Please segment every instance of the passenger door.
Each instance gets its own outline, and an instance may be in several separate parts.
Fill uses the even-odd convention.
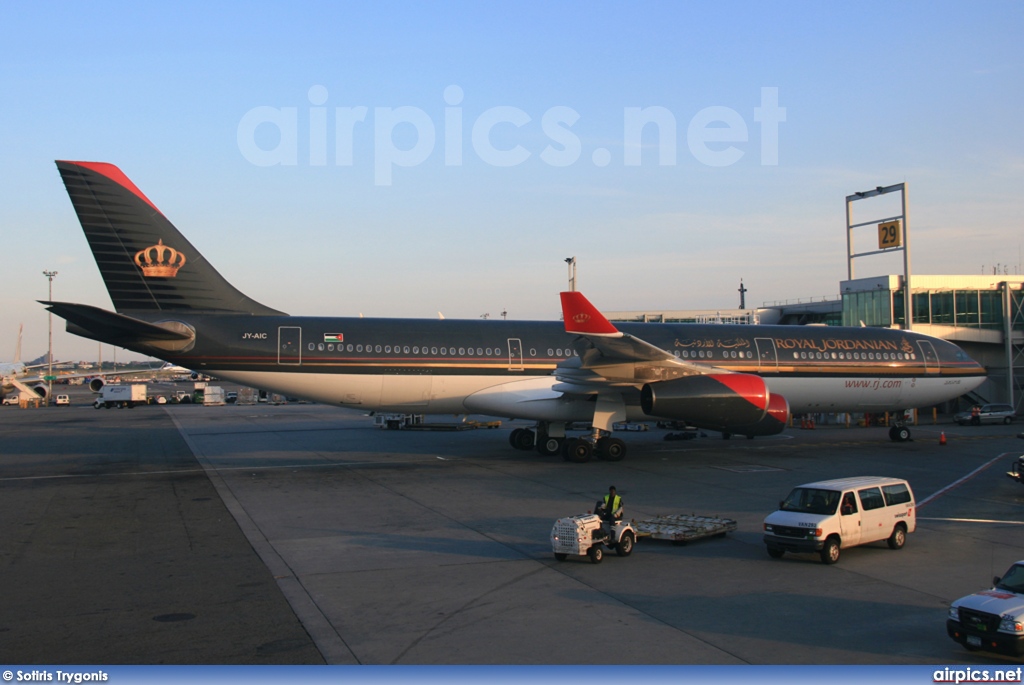
[[[930,341],[920,340],[917,343],[922,355],[925,366],[925,374],[936,374],[940,372],[940,361],[933,345]]]
[[[758,355],[758,361],[759,363],[758,372],[776,372],[778,369],[778,364],[777,351],[774,339],[768,338],[755,338],[755,343]]]
[[[278,352],[278,363],[282,365],[301,365],[301,346],[302,342],[301,327],[291,326],[281,326],[279,329]]]
[[[517,338],[510,338],[507,340],[508,344],[509,364],[508,369],[511,371],[520,371],[524,370],[523,355],[523,348],[521,340]]]
[[[840,532],[842,540],[842,547],[848,547],[860,544],[862,535],[861,517],[859,507],[853,491],[844,493],[839,509],[840,519]]]
[[[862,513],[861,514],[861,542],[865,543],[885,539],[890,536],[893,526],[890,521],[891,513],[887,508],[879,487],[864,488],[858,491]]]

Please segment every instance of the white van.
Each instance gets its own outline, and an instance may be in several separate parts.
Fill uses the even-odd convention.
[[[834,564],[839,560],[840,549],[885,539],[891,549],[901,549],[905,543],[907,534],[915,531],[916,524],[914,496],[908,482],[899,479],[882,477],[853,477],[806,484],[796,487],[772,514],[764,520],[764,541],[771,558],[781,558],[785,552],[800,553],[818,552],[823,563]]]

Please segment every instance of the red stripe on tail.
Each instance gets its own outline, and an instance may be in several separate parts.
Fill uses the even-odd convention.
[[[162,215],[162,213],[144,194],[117,166],[107,163],[58,160],[68,164],[71,164],[85,168],[106,177],[127,189],[149,205],[153,209]]]

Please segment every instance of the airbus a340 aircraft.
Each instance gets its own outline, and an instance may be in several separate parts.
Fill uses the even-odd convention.
[[[536,428],[512,431],[512,445],[585,462],[593,454],[613,461],[624,457],[626,444],[610,435],[614,421],[652,418],[679,420],[702,428],[751,437],[781,433],[793,412],[879,412],[934,405],[972,390],[985,380],[985,370],[952,343],[906,331],[872,328],[671,324],[612,324],[578,292],[562,293],[563,322],[293,317],[252,300],[230,285],[117,167],[102,162],[56,162],[117,313],[81,303],[43,302],[50,310],[66,319],[68,332],[160,358],[198,372],[313,401],[367,411],[450,414],[475,413],[537,421]],[[567,439],[566,425],[580,420],[593,424],[592,436]],[[909,440],[909,429],[901,422],[889,431],[893,440]]]

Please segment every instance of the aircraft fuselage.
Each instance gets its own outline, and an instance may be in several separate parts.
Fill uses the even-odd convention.
[[[577,336],[565,332],[562,322],[378,319],[281,316],[183,315],[171,319],[140,312],[137,317],[159,323],[174,320],[196,330],[195,344],[186,352],[159,355],[176,364],[222,378],[323,403],[370,410],[440,413],[489,412],[472,396],[494,386],[512,384],[506,391],[536,393],[556,383],[552,375],[557,366],[579,358],[573,346]],[[861,412],[928,406],[969,391],[984,381],[984,369],[949,342],[906,331],[876,328],[622,323],[619,328],[673,353],[682,360],[762,376],[771,391],[786,396],[792,411]],[[519,402],[516,410],[502,408],[498,415],[551,419],[550,401],[539,416],[531,415],[528,402]],[[567,402],[565,420],[587,420],[586,409],[571,411]],[[644,416],[636,403],[628,403],[630,419]]]

